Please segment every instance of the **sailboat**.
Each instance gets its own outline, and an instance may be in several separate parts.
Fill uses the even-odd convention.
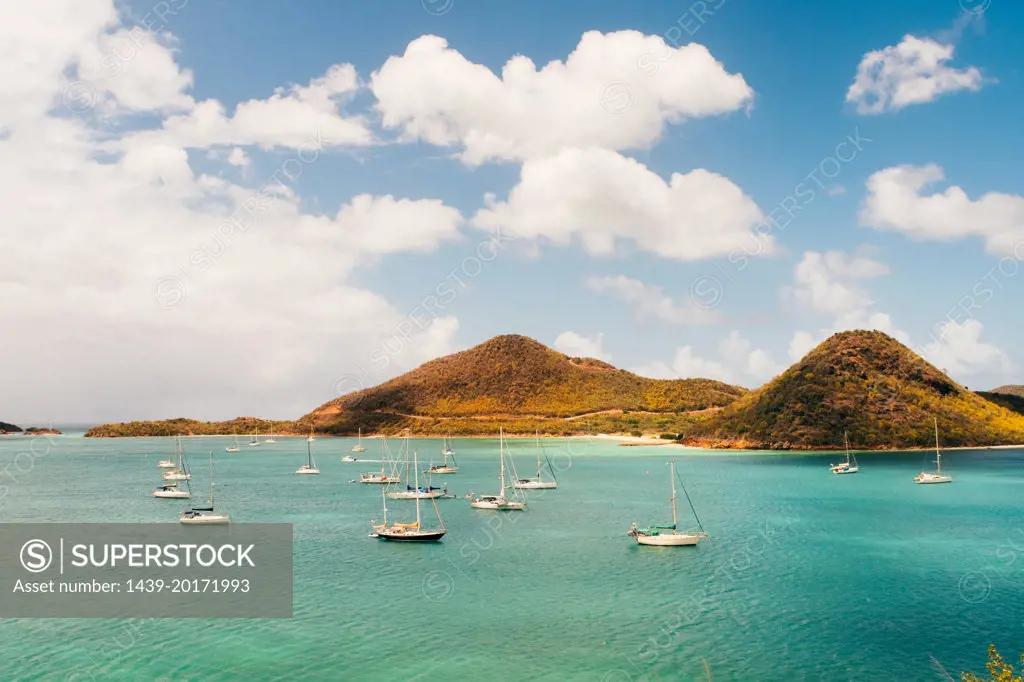
[[[672,525],[657,525],[642,529],[634,522],[627,534],[636,538],[636,542],[641,545],[658,546],[696,546],[701,538],[708,537],[698,518],[684,486],[683,489],[700,530],[696,532],[682,533],[678,531],[675,479],[676,480],[674,461],[670,462],[672,521]]]
[[[434,499],[448,496],[447,489],[442,489],[431,486],[429,477],[425,486],[421,487],[418,484],[418,471],[414,473],[415,485],[411,486],[407,484],[405,490],[394,490],[386,492],[386,498],[391,499]],[[408,481],[409,464],[408,455],[408,450],[406,450],[406,480]],[[418,457],[416,452],[413,452],[413,467],[418,467]]]
[[[272,435],[263,442],[266,444],[272,444],[276,443],[276,440],[273,433]]]
[[[935,430],[935,449],[937,458],[936,461],[937,467],[935,472],[922,472],[913,479],[915,483],[922,484],[932,484],[952,482],[952,477],[941,472],[941,453],[939,443],[937,421],[937,417],[934,418]]]
[[[514,487],[520,489],[552,489],[558,486],[557,480],[544,481],[542,477],[542,469],[541,456],[543,449],[539,437],[539,431],[536,432],[537,450],[537,474],[536,478],[525,478],[517,479],[514,483]],[[545,453],[544,453],[549,469],[554,477],[553,468]]]
[[[258,427],[256,427],[253,435],[248,444],[250,446],[256,447],[261,445],[258,439]]]
[[[191,508],[182,513],[179,519],[180,524],[193,525],[221,525],[230,523],[230,519],[228,515],[215,512],[214,497],[214,471],[213,452],[210,450],[210,489],[209,506],[205,507]]]
[[[315,439],[313,427],[312,424],[310,428],[310,433],[308,437],[307,438],[307,442],[311,442],[315,440]]]
[[[857,473],[859,469],[856,459],[851,453],[849,445],[847,433],[844,430],[844,442],[845,444],[847,457],[846,462],[834,465],[830,464],[830,469],[833,474],[850,474]]]
[[[422,528],[420,498],[416,497],[416,523],[399,523],[395,522],[388,526],[387,515],[386,495],[382,491],[382,498],[384,513],[384,522],[378,525],[371,521],[372,532],[369,536],[384,540],[403,542],[437,542],[447,533],[436,503],[432,500],[440,528],[436,529],[430,529]],[[414,476],[415,486],[418,490],[418,457],[414,452]]]
[[[454,456],[455,452],[451,447],[449,439],[446,437],[443,447],[442,453],[444,457],[444,464],[432,465],[429,468],[429,474],[453,474],[457,473],[458,469],[457,463]],[[451,458],[451,464],[449,464],[449,458]]]
[[[319,475],[320,472],[317,468],[311,452],[311,444],[307,440],[308,463],[302,466],[295,472],[296,474],[313,475]]]
[[[392,464],[390,472],[387,467],[391,464],[390,452],[387,446],[386,438],[381,436],[381,470],[378,472],[372,472],[360,473],[359,482],[367,484],[386,484],[399,483],[400,479]],[[408,444],[406,439],[405,446],[407,452]]]
[[[162,474],[162,479],[166,481],[185,481],[190,480],[191,475],[188,471],[183,452],[180,435],[177,440],[177,462],[175,468],[169,470]]]
[[[225,452],[234,453],[240,452],[240,447],[237,434],[236,432],[234,435],[234,441],[232,446],[225,448]]]
[[[181,489],[178,482],[171,482],[161,485],[153,491],[153,496],[157,498],[174,499],[191,499],[191,493],[188,480],[184,481],[185,489]]]
[[[506,483],[506,459],[508,459],[512,474],[512,480],[517,480],[518,476],[515,471],[514,464],[511,459],[506,457],[503,433],[503,429],[499,426],[499,458],[500,462],[499,481],[499,492],[495,495],[488,495],[471,497],[471,507],[480,509],[503,510],[524,510],[527,502],[518,489]],[[511,489],[513,493],[511,498],[506,497],[505,491]]]
[[[358,433],[358,440],[356,445],[351,448],[351,452],[366,452],[366,447],[362,446],[361,439],[361,427]]]
[[[165,459],[158,462],[158,468],[165,469],[172,469],[176,467],[176,464],[173,458],[171,459]]]

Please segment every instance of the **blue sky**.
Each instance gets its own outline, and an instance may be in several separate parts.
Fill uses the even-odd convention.
[[[8,133],[8,176],[68,194],[41,213],[27,188],[9,188],[16,210],[7,248],[50,265],[0,275],[0,296],[20,332],[7,337],[0,350],[24,358],[31,396],[0,398],[0,416],[9,419],[91,420],[170,417],[294,416],[346,389],[384,379],[427,359],[506,333],[523,333],[571,354],[600,354],[614,364],[653,376],[711,376],[754,388],[836,330],[870,326],[894,334],[973,389],[1024,380],[1016,242],[1024,239],[1024,202],[1020,171],[1024,6],[1004,0],[795,3],[729,0],[701,3],[543,2],[303,2],[297,8],[270,1],[222,3],[85,0],[65,26],[8,48],[7,61],[29,63],[33,49],[46,49],[49,61],[33,77],[8,71],[9,99],[0,99],[0,123]],[[223,219],[289,161],[302,172],[279,201],[208,270],[190,261]],[[318,135],[310,109],[268,109],[242,123],[239,104],[288,98],[338,66],[315,115],[346,136],[343,120],[359,121],[351,140],[331,140],[311,164],[294,161],[301,139]],[[816,168],[831,175],[787,225],[771,225],[771,246],[735,265],[761,215],[772,216]],[[575,53],[580,59],[546,99],[534,71],[497,81],[509,60],[524,54],[537,69]],[[465,282],[430,327],[407,332],[409,315],[455,271]],[[481,224],[488,193],[505,206],[492,219],[509,240],[491,260],[473,261],[494,230]],[[136,55],[105,62],[131,30],[149,37]],[[719,180],[673,194],[663,186],[677,173],[693,181],[710,173]],[[197,112],[214,99],[229,120],[214,132]],[[361,194],[371,207],[347,221],[336,214]],[[46,138],[53,163],[41,163],[28,141]],[[864,87],[883,104],[847,94],[862,70]],[[54,245],[65,229],[84,250],[75,251]],[[399,213],[375,213],[388,195],[404,207]],[[689,208],[721,195],[723,203],[708,214]],[[936,179],[940,167],[945,179],[912,189],[919,173]],[[654,74],[641,63],[659,40]],[[701,44],[718,64],[704,63],[689,43]],[[448,48],[428,50],[425,35],[446,39]],[[54,237],[29,248],[25,239],[42,232]],[[382,367],[380,348],[403,348]],[[878,71],[858,68],[876,50]],[[501,106],[473,96],[486,86]],[[424,47],[417,56],[401,58],[411,43]],[[69,325],[86,333],[85,340],[68,338]]]

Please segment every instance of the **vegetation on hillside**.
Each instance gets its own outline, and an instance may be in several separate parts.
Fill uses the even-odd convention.
[[[980,391],[976,393],[983,398],[1018,414],[1024,415],[1024,396],[1019,396],[1005,393],[989,392],[982,392]]]
[[[614,409],[634,411],[677,413],[726,405],[745,393],[745,389],[706,379],[661,380],[645,378],[591,358],[571,358],[527,337],[509,335],[496,337],[471,349],[434,360],[383,384],[343,396],[320,407],[312,414],[318,418],[334,413],[349,412],[365,413],[381,411],[404,415],[451,417],[494,415],[525,415],[560,418]]]
[[[287,421],[272,421],[249,417],[239,417],[230,421],[216,422],[204,422],[183,418],[179,418],[160,421],[141,421],[101,425],[93,427],[86,432],[85,437],[132,437],[155,436],[200,435],[233,435],[246,436],[253,433],[258,428],[261,434],[277,433],[282,435],[293,434],[302,426],[297,422]],[[308,433],[309,424],[305,423],[305,430],[298,433]]]
[[[962,672],[961,677],[961,682],[1024,682],[1024,654],[1021,655],[1021,674],[1017,674],[1012,665],[1005,662],[997,650],[994,644],[990,644],[988,650],[988,662],[986,666],[988,677],[980,678],[971,672]]]
[[[1024,397],[1024,385],[1005,385],[992,389],[991,393],[995,393],[1020,397]]]
[[[1024,418],[964,388],[891,337],[876,331],[850,331],[833,335],[774,380],[714,414],[697,421],[682,441],[693,445],[774,449],[841,447],[845,429],[854,448],[891,448],[928,447],[934,444],[933,416],[938,418],[941,443],[945,446],[975,446],[1024,443]]]
[[[16,425],[0,421],[0,433],[18,433],[22,431],[22,429]]]

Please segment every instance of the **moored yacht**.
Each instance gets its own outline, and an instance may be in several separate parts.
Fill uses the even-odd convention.
[[[851,474],[856,473],[860,470],[855,458],[850,451],[847,434],[844,430],[844,441],[846,449],[847,458],[846,462],[834,465],[830,465],[830,469],[833,474]]]
[[[935,472],[922,472],[913,479],[916,484],[929,484],[948,483],[953,481],[951,476],[942,473],[941,468],[941,451],[939,446],[939,442],[937,422],[937,417],[934,418],[935,430],[935,439],[936,463],[937,467]]]
[[[499,427],[499,492],[495,495],[470,496],[472,508],[505,511],[524,510],[526,506],[526,500],[517,488],[506,482],[506,457],[504,444],[503,429]],[[518,479],[513,462],[508,458],[513,480]],[[510,490],[511,496],[505,495]]]
[[[640,529],[634,521],[627,534],[636,539],[637,544],[652,546],[694,546],[698,544],[699,540],[708,536],[703,528],[691,502],[690,505],[700,531],[682,532],[678,530],[675,481],[676,480],[674,461],[670,463],[671,489],[672,525],[655,525]],[[688,495],[684,485],[683,489],[689,502]]]
[[[211,450],[210,455],[210,495],[207,507],[199,507],[191,508],[183,512],[179,518],[179,523],[187,525],[222,525],[231,523],[228,515],[216,512],[214,502],[214,473],[213,454]]]

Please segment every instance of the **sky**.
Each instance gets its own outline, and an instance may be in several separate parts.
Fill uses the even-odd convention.
[[[0,419],[26,424],[249,416],[292,419],[337,396],[387,380],[428,360],[509,333],[525,334],[567,354],[597,357],[648,377],[711,377],[752,388],[770,380],[831,334],[846,329],[881,329],[974,390],[1024,381],[1020,303],[1024,288],[1024,174],[1020,172],[1024,5],[1006,0],[907,0],[897,3],[724,0],[696,2],[402,0],[394,3],[153,0],[40,0],[0,5],[0,353]]]

